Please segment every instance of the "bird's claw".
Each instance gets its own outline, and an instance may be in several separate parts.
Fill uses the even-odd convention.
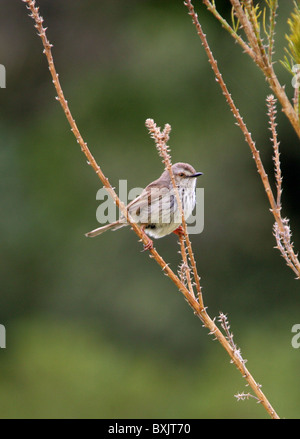
[[[152,250],[154,248],[153,243],[153,241],[149,239],[147,243],[148,244],[144,244],[143,251]]]
[[[173,231],[173,233],[179,236],[183,236],[184,234],[184,230],[182,226],[180,225],[177,229]]]

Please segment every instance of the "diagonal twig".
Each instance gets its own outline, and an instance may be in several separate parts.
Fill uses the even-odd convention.
[[[211,319],[206,310],[203,304],[199,278],[188,235],[186,233],[187,244],[190,260],[195,276],[195,281],[197,286],[198,298],[191,294],[189,290],[154,248],[150,249],[149,255],[159,264],[165,274],[171,279],[193,310],[195,315],[200,318],[204,325],[209,331],[209,333],[214,335],[231,358],[231,362],[235,365],[254,392],[259,401],[264,407],[272,418],[278,418],[278,415],[262,391],[260,386],[255,380],[236,351],[230,343],[227,338],[215,323],[215,319]],[[139,226],[134,222],[131,219],[124,204],[120,201],[116,193],[110,184],[108,179],[103,172],[92,155],[87,145],[84,141],[71,114],[68,104],[64,96],[55,68],[51,51],[51,45],[48,40],[46,34],[46,30],[43,26],[43,18],[40,16],[38,7],[36,7],[35,0],[23,0],[31,12],[31,16],[35,22],[35,26],[42,41],[49,68],[57,94],[57,98],[61,105],[75,137],[88,161],[107,190],[131,226],[133,230],[144,243],[146,239]],[[164,148],[166,145],[171,127],[169,126],[163,132],[161,139]]]
[[[274,217],[276,225],[276,233],[287,241],[288,237],[285,221],[281,217],[269,180],[268,176],[265,170],[259,153],[251,134],[241,116],[239,111],[234,102],[223,79],[222,75],[219,69],[216,61],[209,46],[206,36],[198,19],[198,15],[195,11],[191,0],[186,0],[185,5],[187,6],[188,10],[196,29],[197,33],[200,38],[214,73],[217,81],[221,88],[223,94],[236,120],[239,127],[244,135],[245,139],[249,146],[259,174],[261,178],[270,206],[270,210]],[[299,277],[300,275],[300,264],[293,250],[293,246],[288,246],[295,269],[292,271],[296,271]],[[231,0],[235,4],[235,0]]]

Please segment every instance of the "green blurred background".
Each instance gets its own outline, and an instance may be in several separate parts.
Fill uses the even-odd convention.
[[[0,323],[6,326],[7,348],[0,350],[0,418],[75,418],[268,418],[264,409],[253,400],[237,402],[233,394],[249,390],[221,347],[213,341],[171,282],[141,248],[134,233],[127,228],[92,240],[84,237],[84,233],[98,226],[95,215],[98,204],[96,193],[101,185],[78,147],[57,101],[40,41],[22,1],[1,0],[0,35],[0,63],[5,65],[7,74],[6,89],[0,89],[1,174]],[[291,347],[291,327],[300,321],[300,286],[276,249],[268,203],[248,147],[234,121],[215,80],[200,42],[182,1],[136,0],[39,0],[40,10],[44,18],[61,82],[75,119],[94,156],[115,187],[120,179],[128,179],[128,188],[145,186],[162,172],[162,164],[144,125],[146,118],[153,117],[160,127],[169,122],[172,127],[170,144],[174,161],[187,161],[204,174],[197,185],[205,188],[205,225],[203,233],[191,237],[203,288],[204,299],[212,318],[221,311],[228,314],[235,340],[247,360],[246,364],[281,417],[298,418],[300,414],[299,370],[300,351]],[[200,19],[228,86],[257,144],[273,183],[272,154],[265,99],[270,92],[262,75],[197,0]],[[290,218],[296,248],[300,248],[300,207],[299,203],[300,165],[299,142],[282,112],[278,108],[278,128],[282,155],[284,215]],[[284,35],[288,30],[287,19],[293,7],[293,1],[279,0],[279,9],[275,60],[283,57]],[[174,235],[155,242],[156,247],[175,271],[179,262],[178,245]],[[292,96],[291,78],[277,61],[275,69],[288,94]],[[230,19],[229,2],[221,2],[224,14]]]

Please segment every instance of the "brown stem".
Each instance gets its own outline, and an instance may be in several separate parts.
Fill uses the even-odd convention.
[[[192,3],[191,0],[187,0],[185,3],[188,8],[189,12],[206,53],[214,73],[228,104],[237,122],[237,123],[244,135],[245,139],[249,146],[259,174],[261,178],[271,208],[270,210],[274,217],[278,227],[279,232],[282,236],[286,236],[286,225],[281,217],[280,212],[277,207],[277,204],[267,175],[264,168],[260,155],[252,138],[251,134],[248,130],[246,125],[228,90],[226,85],[220,72],[216,61],[207,42],[206,36],[203,31]],[[294,252],[291,257],[296,262],[296,270],[300,277],[300,264]]]
[[[214,321],[210,318],[202,304],[190,292],[155,249],[150,249],[150,257],[154,258],[164,272],[175,284],[195,313],[209,330],[226,350],[232,361],[255,393],[260,402],[268,412],[272,418],[278,418],[277,414],[261,390],[261,386],[256,382],[248,370],[245,366],[245,362],[242,358],[239,352],[235,350],[225,336],[216,325]],[[44,48],[44,52],[47,58],[54,85],[58,95],[58,99],[69,122],[71,129],[88,161],[122,212],[125,216],[136,234],[147,244],[146,240],[141,229],[135,223],[131,221],[126,208],[120,201],[117,195],[92,155],[89,149],[81,136],[76,124],[72,116],[65,98],[55,69],[51,51],[51,46],[46,36],[45,30],[42,17],[40,17],[38,9],[35,5],[35,0],[23,0],[27,5],[31,12],[31,16],[35,21],[35,25],[42,40]],[[195,263],[191,261],[194,266],[195,272],[197,273]],[[194,280],[199,282],[198,274]],[[166,132],[163,133],[168,137]]]

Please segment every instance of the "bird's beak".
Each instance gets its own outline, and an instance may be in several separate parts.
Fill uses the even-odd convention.
[[[193,178],[197,177],[201,175],[203,175],[203,173],[202,172],[198,172],[194,174],[189,176],[189,178]]]

